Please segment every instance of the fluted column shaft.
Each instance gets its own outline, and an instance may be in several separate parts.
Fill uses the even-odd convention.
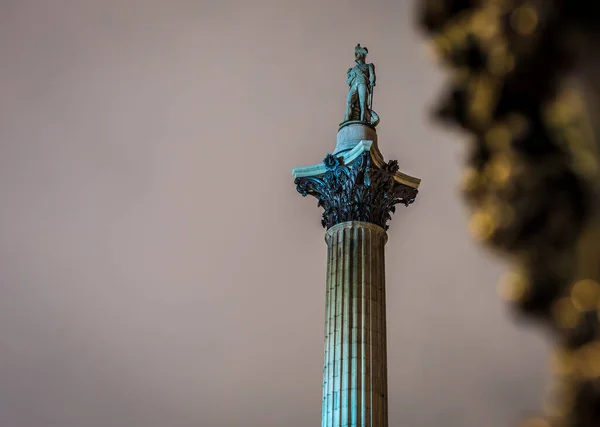
[[[322,416],[322,427],[388,427],[385,290],[384,247],[388,236],[382,227],[366,222],[350,221],[332,226],[326,233],[328,255],[323,383]]]

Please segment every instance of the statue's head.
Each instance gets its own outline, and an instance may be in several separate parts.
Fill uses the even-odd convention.
[[[358,45],[355,48],[355,57],[356,61],[364,61],[366,57],[368,54],[368,49],[365,47],[361,47],[360,44],[356,44]]]

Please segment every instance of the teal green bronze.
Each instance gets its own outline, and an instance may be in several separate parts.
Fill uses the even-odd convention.
[[[374,64],[365,62],[368,54],[368,49],[357,44],[355,48],[355,65],[347,70],[347,83],[349,86],[346,105],[346,113],[342,125],[347,122],[356,121],[375,127],[379,121],[377,114],[372,109],[373,94],[376,81],[376,77]]]

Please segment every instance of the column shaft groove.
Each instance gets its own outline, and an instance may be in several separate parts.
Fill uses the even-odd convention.
[[[345,222],[330,228],[326,235],[328,250],[323,381],[322,410],[322,427],[387,427],[387,374],[385,309],[384,248],[387,238],[385,231],[377,225],[361,222]]]

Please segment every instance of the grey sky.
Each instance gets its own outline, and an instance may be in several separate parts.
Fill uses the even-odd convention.
[[[3,0],[0,4],[0,194],[2,201],[0,228],[0,425],[4,427],[303,427],[319,425],[320,410],[326,250],[315,199],[303,199],[294,189],[291,168],[319,162],[335,145],[337,126],[344,114],[346,68],[352,65],[355,43],[367,45],[379,76],[373,103],[382,120],[378,128],[380,147],[387,159],[398,159],[402,170],[423,179],[420,197],[410,209],[400,207],[392,222],[387,247],[390,425],[407,427],[444,426],[507,426],[525,411],[536,410],[546,375],[546,346],[538,330],[529,326],[518,330],[494,288],[505,267],[472,242],[466,232],[466,215],[456,187],[464,148],[460,139],[431,124],[426,114],[440,88],[441,75],[427,57],[413,23],[413,1],[273,0]]]

